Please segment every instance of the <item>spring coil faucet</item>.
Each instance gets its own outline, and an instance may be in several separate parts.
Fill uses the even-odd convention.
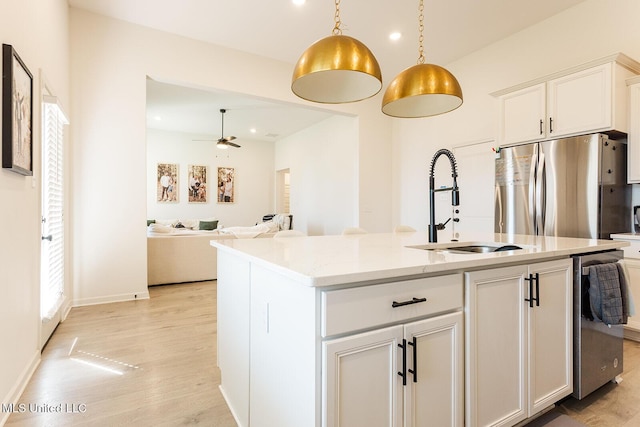
[[[437,229],[444,229],[444,224],[435,224],[435,193],[441,191],[452,191],[452,206],[459,206],[459,188],[457,184],[457,166],[455,158],[452,152],[447,149],[439,149],[434,155],[431,162],[429,177],[430,218],[429,229],[429,242],[433,243],[437,242]],[[438,159],[441,155],[445,155],[449,158],[453,180],[453,185],[451,187],[435,189],[434,170],[435,165]]]

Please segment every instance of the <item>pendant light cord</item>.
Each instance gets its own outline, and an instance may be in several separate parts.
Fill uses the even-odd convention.
[[[340,11],[339,7],[340,3],[340,0],[335,0],[335,14],[334,18],[335,22],[335,25],[332,31],[333,36],[334,35],[341,35],[342,33],[341,26]]]
[[[423,16],[424,7],[423,0],[420,0],[419,5],[419,57],[417,63],[420,64],[425,64],[424,48],[423,46],[424,38],[423,34],[424,30],[424,14]]]

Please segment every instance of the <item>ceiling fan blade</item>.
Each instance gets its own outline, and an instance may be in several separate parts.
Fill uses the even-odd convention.
[[[230,136],[226,138],[228,142],[229,141],[232,141],[236,139],[236,137],[234,136]]]
[[[227,141],[226,144],[233,147],[238,148],[242,147],[241,146],[235,143],[234,143]]]

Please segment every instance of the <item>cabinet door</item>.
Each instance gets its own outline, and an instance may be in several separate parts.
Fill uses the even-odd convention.
[[[408,375],[404,401],[405,427],[418,427],[439,426],[462,427],[464,422],[463,401],[463,349],[462,312],[457,312],[405,325],[405,335],[407,342],[416,343],[407,347],[408,368],[415,372]]]
[[[640,183],[640,83],[637,83],[629,87],[629,106],[630,110],[629,117],[628,154],[628,183]]]
[[[500,117],[499,144],[507,144],[539,140],[544,138],[545,132],[545,108],[546,99],[545,94],[546,90],[543,83],[506,94],[500,97]]]
[[[625,264],[626,264],[629,282],[629,289],[636,307],[636,315],[628,318],[628,323],[625,327],[625,329],[636,333],[629,337],[638,340],[640,337],[640,312],[637,311],[640,309],[640,259],[633,259],[625,258]]]
[[[465,273],[466,311],[465,322],[466,336],[465,350],[466,376],[465,393],[466,415],[466,427],[484,426],[512,426],[527,417],[526,382],[527,341],[525,336],[526,318],[525,303],[525,279],[528,275],[528,266],[517,266]]]
[[[573,266],[571,259],[566,259],[530,265],[530,274],[538,274],[538,289],[536,293],[538,300],[532,308],[526,303],[528,316],[529,336],[529,410],[528,416],[531,416],[573,392],[572,368],[573,364],[573,310],[572,276]],[[525,294],[529,293],[528,285]]]
[[[547,87],[547,136],[552,137],[557,137],[580,134],[593,131],[608,129],[612,127],[612,63],[608,63],[549,81]]]
[[[402,343],[403,333],[402,325],[323,342],[323,403],[323,427],[392,427],[402,427],[402,380],[398,374],[398,367],[402,367],[402,361],[397,359],[403,352],[397,345]]]

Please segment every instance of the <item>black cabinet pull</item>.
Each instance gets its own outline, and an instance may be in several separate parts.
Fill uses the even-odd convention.
[[[531,308],[533,307],[533,303],[535,299],[533,296],[533,279],[531,274],[530,273],[529,277],[524,279],[524,280],[529,282],[529,298],[525,298],[525,301],[529,302],[529,307]]]
[[[550,125],[549,126],[549,130],[550,128],[549,132],[552,133],[553,131],[553,127],[552,125],[553,121],[553,120],[550,116],[549,121]]]
[[[539,273],[535,273],[535,277],[532,273],[528,276],[530,277],[523,279],[529,282],[529,298],[525,298],[525,301],[529,302],[529,307],[534,307],[533,303],[535,300],[536,306],[540,305],[539,277]],[[535,281],[535,297],[533,291],[533,284]]]
[[[413,304],[424,302],[428,301],[427,300],[426,298],[417,298],[413,297],[412,300],[411,300],[400,302],[393,301],[392,303],[392,307],[394,308]]]
[[[540,131],[540,135],[544,134],[543,133],[543,121],[541,118],[539,124]]]
[[[412,374],[413,376],[413,382],[417,384],[417,338],[414,336],[410,342],[407,342],[408,346],[412,346],[413,368],[414,369],[408,369],[408,372]]]
[[[402,339],[402,344],[398,344],[398,348],[402,348],[402,369],[401,373],[399,370],[398,375],[402,377],[403,381],[403,386],[406,386],[406,371],[407,373],[406,364],[407,360],[406,353],[406,346],[407,344],[406,339]]]

